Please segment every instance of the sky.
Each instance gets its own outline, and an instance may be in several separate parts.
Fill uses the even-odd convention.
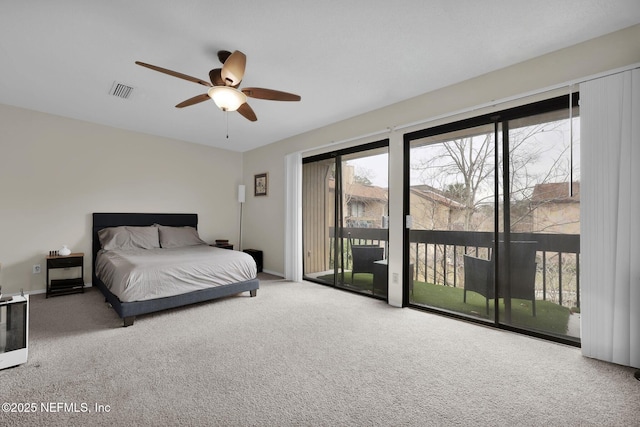
[[[562,154],[563,147],[567,146],[571,136],[567,120],[556,132],[541,132],[536,134],[529,144],[529,149],[534,149],[541,153],[538,161],[526,165],[528,173],[534,175],[542,175],[551,168],[555,160],[562,155],[562,161],[567,168],[570,160],[568,153]],[[348,160],[347,163],[355,166],[355,175],[365,175],[375,186],[388,188],[388,153]],[[574,181],[578,181],[580,176],[579,161],[579,120],[573,129],[574,151]],[[433,146],[423,146],[423,147],[411,149],[411,163],[415,163],[421,160],[428,159],[429,155],[433,153]],[[415,172],[411,172],[411,185],[423,184]]]

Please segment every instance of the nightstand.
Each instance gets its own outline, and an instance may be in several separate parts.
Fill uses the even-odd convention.
[[[233,244],[225,243],[227,244],[216,243],[218,244],[211,244],[208,246],[214,247],[231,250],[233,250],[234,247]]]
[[[261,250],[251,249],[246,249],[242,251],[246,253],[253,257],[256,263],[257,268],[257,272],[259,273],[263,271],[263,253]]]
[[[67,256],[50,256],[46,257],[46,264],[47,268],[46,277],[46,299],[50,296],[62,295],[76,293],[84,293],[84,287],[83,269],[84,265],[84,253],[72,253]],[[68,269],[71,268],[79,269],[77,277],[62,279],[49,279],[50,274],[50,270],[57,269]]]

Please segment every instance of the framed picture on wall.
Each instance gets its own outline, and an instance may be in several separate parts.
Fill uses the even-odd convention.
[[[267,173],[263,173],[254,175],[254,196],[266,196],[268,189],[268,178]]]

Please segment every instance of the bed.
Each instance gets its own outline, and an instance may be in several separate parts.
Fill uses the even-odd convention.
[[[252,297],[256,296],[259,283],[255,262],[251,256],[243,252],[211,247],[204,242],[198,245],[191,245],[182,251],[178,242],[185,231],[191,230],[197,239],[198,214],[142,213],[94,213],[92,235],[92,283],[100,290],[127,327],[133,325],[136,316],[247,292]],[[142,242],[153,228],[166,231],[162,236],[169,236],[150,247],[144,245],[122,246],[122,231],[136,230],[132,235],[127,234],[129,241]],[[134,286],[123,282],[128,276],[135,277],[135,286],[141,289],[129,293]],[[130,273],[121,271],[121,268],[137,268]],[[214,258],[213,265],[199,263]],[[239,266],[240,270],[232,269],[231,265]],[[154,264],[153,271],[148,264]]]

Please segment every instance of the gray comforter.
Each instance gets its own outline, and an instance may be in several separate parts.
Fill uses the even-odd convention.
[[[256,278],[257,270],[254,258],[243,252],[211,247],[207,245],[199,245],[177,248],[138,249],[98,251],[95,270],[97,277],[123,302],[140,301],[172,296],[216,286],[220,286]]]

